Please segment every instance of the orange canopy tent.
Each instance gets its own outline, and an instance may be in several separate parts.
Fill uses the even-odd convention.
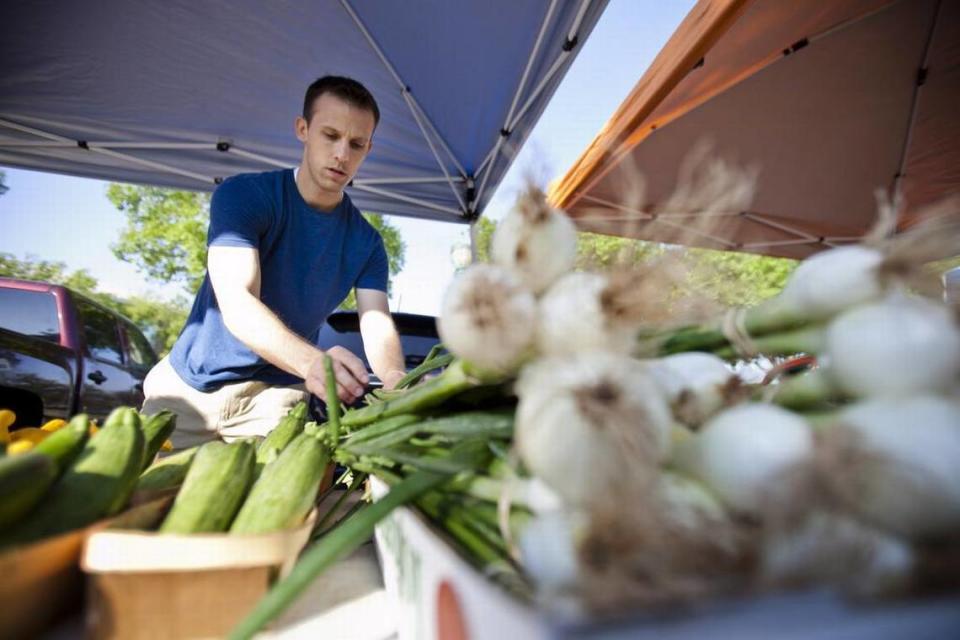
[[[697,212],[658,209],[672,191],[683,159],[703,140],[711,141],[713,155],[759,169],[755,198],[747,211],[710,212],[719,217],[708,233],[686,236],[684,241],[709,247],[800,258],[827,247],[859,239],[876,217],[875,189],[901,194],[906,202],[898,223],[900,230],[915,223],[924,206],[960,190],[960,0],[699,0],[623,104],[563,178],[550,189],[550,199],[572,215],[581,229],[658,241],[675,241],[678,232]],[[642,172],[647,182],[643,205],[623,206],[623,169]]]

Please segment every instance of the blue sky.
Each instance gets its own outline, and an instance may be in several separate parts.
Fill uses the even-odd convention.
[[[527,173],[554,179],[564,173],[624,99],[693,4],[693,0],[611,0],[493,198],[485,214],[498,220],[508,209]],[[169,298],[182,291],[177,287],[149,281],[131,265],[117,260],[109,250],[124,224],[123,215],[105,198],[106,182],[0,167],[6,174],[7,193],[0,198],[0,252],[64,262],[71,269],[85,269],[100,281],[100,289],[123,295],[139,294]],[[407,245],[405,269],[394,279],[393,311],[438,314],[442,293],[454,273],[449,251],[457,243],[468,242],[466,226],[393,217],[389,218],[400,230]]]

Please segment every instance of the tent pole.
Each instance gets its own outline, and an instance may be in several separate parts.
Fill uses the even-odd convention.
[[[456,209],[439,205],[384,189],[361,184],[356,184],[352,187],[358,190],[372,193],[404,202],[446,213],[454,215],[458,218],[462,218],[462,212]]]
[[[412,97],[408,89],[405,88],[401,93],[433,155],[437,163],[443,172],[449,186],[459,204],[464,216],[469,213],[466,205],[462,197],[451,178],[445,164],[441,159],[431,139],[426,130],[418,112],[412,103]]]
[[[516,107],[527,81],[528,77],[538,53],[546,32],[547,27],[551,19],[556,6],[556,0],[551,0],[530,54],[519,84],[515,92],[502,129],[494,147],[477,170],[476,175],[484,174],[474,201],[480,202],[497,157],[504,142],[511,132],[510,126]]]
[[[289,168],[297,164],[287,161],[278,160],[259,154],[243,150],[231,145],[229,145],[226,151],[245,158],[255,160],[263,163],[281,168]]]
[[[550,81],[570,55],[579,41],[578,32],[591,0],[582,0],[571,27],[568,31],[567,38],[560,53],[548,72],[544,76],[519,111],[512,119],[506,128],[510,131],[514,129],[536,100]]]
[[[214,178],[187,171],[166,164],[146,160],[100,147],[91,146],[85,141],[73,141],[68,138],[6,120],[0,118],[0,125],[9,128],[41,137],[51,141],[62,142],[70,142],[74,146],[93,152],[123,160],[128,162],[195,179],[202,182],[211,183],[215,182]]]
[[[530,54],[519,84],[516,90],[506,118],[504,122],[504,126],[509,132],[509,125],[513,117],[514,112],[524,89],[534,62],[538,54],[546,33],[547,27],[552,17],[556,7],[557,0],[551,0],[545,16]]]
[[[904,138],[896,173],[893,176],[890,191],[893,203],[899,201],[901,197],[903,179],[906,169],[907,155],[913,135],[916,121],[921,88],[925,83],[927,72],[929,68],[929,59],[931,46],[942,9],[942,3],[938,1],[928,33],[913,92],[907,131]]]
[[[740,245],[740,248],[745,249],[755,249],[767,247],[773,247],[794,246],[812,244],[819,244],[819,239],[815,240],[799,239],[795,239],[793,240],[788,240],[745,243]]]
[[[789,226],[764,219],[756,214],[748,212],[743,212],[743,217],[759,224],[808,240],[818,242],[820,241],[820,237],[816,236]]]
[[[371,47],[395,80],[402,91],[411,92],[365,26],[347,0],[339,0],[342,6],[357,26]],[[423,116],[445,150],[450,156],[462,177],[468,174],[451,150],[449,146],[417,102],[414,96],[410,94],[410,98]]]
[[[659,223],[674,228],[682,230],[683,232],[702,237],[732,249],[737,248],[737,244],[727,240],[683,225],[659,218],[650,219],[650,224],[654,224]]]
[[[387,177],[380,178],[354,179],[354,185],[400,184],[444,183],[448,181],[446,177],[439,176],[437,177],[397,177],[393,178]],[[452,177],[451,180],[457,183],[464,183],[468,180],[462,177]]]

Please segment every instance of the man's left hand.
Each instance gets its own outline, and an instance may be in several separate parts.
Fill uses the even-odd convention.
[[[405,371],[393,370],[386,374],[382,381],[384,390],[393,390],[399,382],[405,375]]]

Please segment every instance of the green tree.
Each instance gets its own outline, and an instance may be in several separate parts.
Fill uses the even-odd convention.
[[[780,291],[789,275],[798,263],[796,261],[744,253],[680,247],[673,247],[669,250],[683,251],[688,274],[687,281],[678,295],[697,295],[727,306],[750,306]],[[669,248],[663,244],[586,232],[579,232],[576,269],[607,268],[615,264],[638,264],[662,255]],[[482,218],[477,222],[476,235],[478,258],[488,262],[490,243],[496,224],[487,218]]]
[[[725,306],[752,306],[780,292],[784,286],[788,277],[799,263],[795,260],[771,257],[748,253],[693,248],[686,251],[689,268],[688,285],[694,293]]]
[[[126,215],[127,225],[121,232],[120,239],[111,248],[116,258],[133,264],[150,278],[159,282],[180,282],[186,293],[193,294],[199,287],[204,276],[206,261],[206,231],[208,223],[209,194],[189,191],[178,191],[156,187],[113,183],[107,188],[107,198]]]
[[[377,214],[363,213],[365,218],[378,232],[382,237],[388,261],[389,274],[388,279],[388,294],[391,288],[393,276],[401,271],[405,263],[406,244],[403,240],[400,231],[381,215]],[[356,309],[356,302],[355,291],[351,290],[347,297],[340,305],[339,309],[350,310]]]
[[[186,319],[188,308],[186,299],[179,298],[171,302],[160,301],[140,297],[124,298],[96,290],[99,282],[84,269],[70,271],[64,262],[42,260],[36,256],[28,255],[22,260],[9,253],[0,253],[0,276],[48,282],[62,285],[87,296],[132,320],[145,335],[159,355],[165,355],[170,349]]]
[[[67,286],[76,291],[89,295],[94,293],[97,285],[97,280],[84,269],[69,272],[66,263],[43,260],[33,255],[27,254],[25,259],[21,260],[9,253],[0,253],[0,276],[29,280],[50,282]]]
[[[8,191],[9,187],[5,183],[5,172],[0,170],[0,195],[2,195]]]

